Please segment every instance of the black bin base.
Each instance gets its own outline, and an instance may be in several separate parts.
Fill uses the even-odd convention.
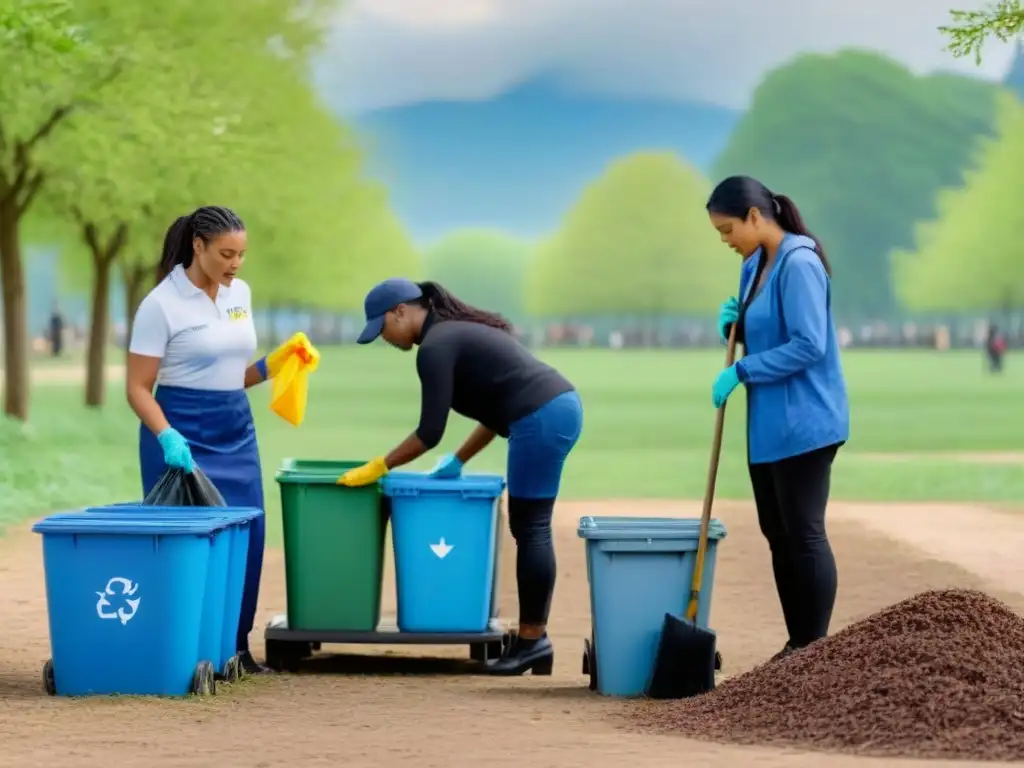
[[[436,633],[402,632],[398,629],[396,616],[383,616],[375,631],[315,630],[293,630],[288,627],[286,614],[276,615],[268,624],[264,632],[267,666],[276,671],[297,672],[302,661],[309,658],[325,644],[412,645],[467,645],[470,650],[470,658],[482,667],[498,658],[516,637],[516,630],[507,622],[492,617],[487,631],[480,633]]]

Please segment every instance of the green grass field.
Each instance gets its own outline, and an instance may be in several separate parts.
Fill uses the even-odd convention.
[[[979,353],[886,352],[850,351],[844,357],[852,408],[852,440],[840,455],[834,471],[833,497],[854,500],[970,500],[1017,503],[1024,498],[1024,464],[969,463],[939,456],[889,462],[868,454],[1003,451],[1024,450],[1024,374],[1012,356],[1002,377],[985,374]],[[717,350],[693,352],[564,350],[542,355],[576,382],[585,403],[584,433],[568,464],[563,489],[564,498],[698,498],[703,494],[714,415],[709,388],[724,356]],[[0,424],[0,525],[38,516],[52,510],[139,498],[135,423],[118,386],[111,386],[107,408],[99,413],[85,410],[80,386],[39,385],[33,393],[33,419],[30,427]],[[252,398],[258,424],[270,518],[276,520],[278,494],[273,471],[283,457],[365,460],[390,449],[416,426],[419,400],[413,357],[385,348],[325,348],[323,365],[314,376],[305,425],[295,429],[268,411],[269,388],[254,391]],[[742,392],[730,400],[718,493],[723,498],[750,498],[745,466]],[[504,444],[499,440],[470,466],[473,471],[503,471]],[[471,425],[454,415],[439,453],[457,446]],[[428,469],[437,456],[429,454],[412,468]]]

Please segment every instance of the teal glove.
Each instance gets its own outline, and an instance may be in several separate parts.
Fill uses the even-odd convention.
[[[156,436],[164,454],[164,460],[169,468],[181,469],[190,474],[195,467],[189,446],[185,438],[175,429],[169,427]]]
[[[723,406],[732,392],[740,383],[739,377],[735,365],[725,369],[719,373],[714,382],[712,390],[712,398],[715,409]]]
[[[718,329],[722,342],[728,341],[728,326],[737,322],[739,315],[739,304],[736,297],[730,297],[721,304],[718,320]]]
[[[458,478],[461,474],[463,466],[463,462],[454,455],[446,455],[439,460],[429,474],[429,477],[440,479],[451,479]]]

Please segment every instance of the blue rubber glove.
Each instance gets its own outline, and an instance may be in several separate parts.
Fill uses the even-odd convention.
[[[163,451],[165,464],[171,468],[181,469],[190,474],[195,466],[188,443],[184,437],[175,429],[169,427],[156,436]]]
[[[458,478],[461,474],[464,463],[451,453],[441,458],[429,474],[429,477],[440,479],[451,479]]]
[[[722,341],[726,342],[728,338],[728,326],[737,322],[739,315],[739,304],[736,297],[730,297],[721,304],[720,311],[718,317],[718,330]]]
[[[740,381],[735,364],[721,371],[715,379],[712,390],[712,400],[715,408],[719,408],[723,406],[734,389],[739,385]]]

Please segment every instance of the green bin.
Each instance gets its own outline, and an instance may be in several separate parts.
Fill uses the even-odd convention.
[[[284,543],[288,628],[295,630],[320,631],[374,631],[379,623],[386,532],[388,517],[383,496],[377,483],[357,489],[336,485],[337,478],[351,468],[359,466],[364,462],[285,459],[275,475],[280,487]]]

